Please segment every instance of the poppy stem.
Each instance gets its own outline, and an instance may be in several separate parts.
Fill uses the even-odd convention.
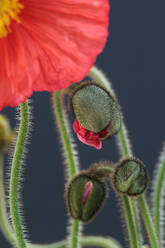
[[[159,161],[156,167],[157,168],[155,178],[154,176],[153,193],[153,213],[155,224],[155,225],[161,245],[163,245],[164,239],[164,226],[163,222],[164,218],[164,205],[165,197],[164,199],[165,189],[165,142],[164,142],[162,150],[160,154]]]
[[[138,201],[139,207],[141,211],[140,212],[142,216],[144,224],[144,225],[146,229],[150,244],[152,248],[160,248],[160,244],[158,238],[156,230],[152,220],[149,208],[146,200],[143,193],[143,195],[138,196]]]
[[[103,174],[104,176],[104,178],[111,178],[114,174],[115,170],[111,167],[107,166],[101,166],[97,168],[93,171],[93,175],[98,176]]]
[[[63,99],[64,95],[64,91],[57,91],[53,93],[52,98],[53,108],[57,124],[60,134],[62,142],[64,149],[64,153],[68,165],[69,179],[72,179],[74,175],[78,172],[78,167],[77,158],[76,153],[77,155],[77,151],[74,149],[71,135],[69,125],[69,123],[66,116],[64,103]],[[71,233],[69,239],[70,241],[69,248],[78,248],[79,246],[80,226],[80,222],[77,220],[72,219]]]
[[[141,238],[141,234],[138,221],[137,211],[133,211],[137,208],[136,203],[136,199],[132,199],[129,197],[125,195],[124,194],[121,198],[123,205],[126,224],[128,230],[128,234],[131,248],[140,248],[142,243]],[[126,128],[124,124],[124,122],[122,122],[121,129],[118,135],[119,143],[119,148],[120,146],[122,156],[125,157],[132,155],[132,153],[129,140],[127,136]],[[95,67],[93,67],[89,73],[88,76],[96,80],[97,83],[99,83],[105,87],[106,87],[106,89],[110,91],[111,95],[115,96],[116,98],[115,93],[107,77],[103,74],[101,70],[100,70]]]
[[[28,132],[29,122],[29,111],[28,102],[24,102],[26,103],[20,104],[20,123],[19,130],[16,143],[14,154],[12,162],[11,173],[9,191],[9,201],[10,207],[11,219],[15,234],[16,238],[17,246],[19,248],[25,248],[26,246],[23,230],[21,222],[19,207],[19,182],[21,169],[23,153],[24,153],[24,148]]]
[[[113,248],[122,248],[122,246],[114,239],[110,237],[106,238],[101,237],[97,236],[87,236],[85,237],[81,237],[80,242],[81,245],[84,246],[92,247]],[[50,244],[44,245],[36,244],[32,244],[27,247],[30,248],[66,248],[67,246],[67,241],[63,240],[65,241],[62,241]]]
[[[144,194],[143,194],[138,197],[136,203],[132,198],[127,197],[131,202],[131,199],[132,199],[134,206],[133,204],[134,210],[133,209],[134,219],[135,217],[138,221],[139,218],[136,213],[136,205],[138,201],[141,215],[144,223],[150,243],[152,248],[158,248],[160,247],[157,236],[155,227],[153,222],[152,219],[147,202]],[[119,142],[120,147],[121,145],[121,150],[124,157],[132,155],[131,147],[128,140],[126,128],[123,122],[123,126],[120,131],[118,136]],[[139,238],[141,235],[140,230],[138,222],[135,222],[136,226],[136,230],[139,232],[137,234]]]
[[[140,226],[138,222],[139,218],[137,208],[137,199],[135,198],[131,199],[130,197],[126,196],[122,196],[125,212],[126,220],[130,242],[131,248],[135,248],[135,247],[139,248],[142,246],[142,242]],[[147,202],[143,193],[138,199],[138,203],[141,211],[141,214],[148,237],[152,248],[159,248],[160,246],[156,233],[156,231],[149,209]],[[122,156],[125,157],[132,156],[132,151],[126,128],[126,127],[123,120],[120,132],[118,134],[118,142],[121,153]],[[94,66],[89,74],[89,76],[93,77],[98,83],[101,82],[115,97],[115,93],[111,86],[109,80],[105,77],[103,73],[95,67]]]
[[[3,173],[4,175],[3,168],[3,152],[0,148],[0,228],[2,232],[5,237],[9,242],[9,243],[14,244],[15,242],[15,237],[14,237],[12,229],[9,223],[9,221],[7,211],[5,195],[5,191],[4,187],[5,183],[4,182],[4,178]]]

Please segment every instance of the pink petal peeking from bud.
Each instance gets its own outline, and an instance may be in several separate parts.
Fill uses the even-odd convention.
[[[87,182],[84,187],[84,190],[82,198],[82,206],[83,208],[89,198],[93,191],[93,186],[92,182]]]
[[[97,149],[101,149],[102,147],[102,145],[101,138],[105,137],[107,135],[108,131],[105,129],[97,133],[95,133],[86,129],[79,123],[77,119],[76,118],[73,124],[73,128],[78,137],[78,138],[81,142],[90,146],[92,146],[96,148]]]

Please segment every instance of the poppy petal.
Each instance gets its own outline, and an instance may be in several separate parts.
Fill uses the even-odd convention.
[[[76,133],[79,140],[83,143],[87,145],[95,147],[97,149],[101,149],[102,147],[102,145],[101,138],[105,137],[107,134],[108,133],[106,129],[102,130],[101,132],[97,133],[92,132],[86,129],[79,123],[77,119],[76,118],[73,124],[73,128],[75,132]]]
[[[0,39],[0,65],[0,90],[1,94],[0,103],[0,109],[8,105],[15,106],[24,101],[31,95],[33,91],[54,91],[67,87],[71,84],[82,80],[94,63],[98,54],[101,52],[104,47],[107,37],[109,5],[108,0],[29,0],[21,0],[24,7],[20,15],[21,25],[12,20],[11,27],[12,32],[6,37]]]

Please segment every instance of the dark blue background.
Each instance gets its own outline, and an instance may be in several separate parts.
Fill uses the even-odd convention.
[[[107,75],[111,80],[118,96],[124,115],[136,156],[142,160],[146,164],[152,179],[152,174],[162,143],[165,138],[165,49],[164,45],[165,41],[164,29],[165,17],[164,12],[165,6],[164,1],[153,1],[111,0],[111,14],[110,35],[105,50],[99,57],[97,61],[97,65],[104,70]],[[58,135],[54,127],[49,97],[49,93],[35,93],[32,98],[33,104],[33,129],[29,153],[25,165],[23,197],[25,221],[29,231],[30,240],[37,242],[51,242],[63,239],[66,235],[66,211],[64,201],[64,194],[63,163],[60,152],[61,150],[58,141]],[[124,234],[122,230],[122,222],[120,219],[120,213],[119,202],[116,198],[111,188],[110,191],[110,196],[103,210],[95,220],[90,224],[85,226],[85,233],[115,237],[124,244]],[[84,145],[77,141],[80,152],[81,168],[87,168],[92,163],[104,159],[111,160],[115,162],[119,160],[119,156],[115,143],[115,137],[103,143],[103,149],[99,151]],[[10,247],[1,235],[0,240],[0,248],[6,248]],[[8,108],[4,111],[13,118],[13,110]],[[153,183],[150,179],[150,186]]]

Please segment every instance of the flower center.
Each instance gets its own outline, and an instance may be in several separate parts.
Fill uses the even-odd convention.
[[[11,32],[10,26],[11,22],[11,19],[15,20],[18,23],[20,23],[19,14],[24,7],[23,4],[20,3],[19,0],[0,0],[0,38],[5,37],[6,37],[9,32]]]

